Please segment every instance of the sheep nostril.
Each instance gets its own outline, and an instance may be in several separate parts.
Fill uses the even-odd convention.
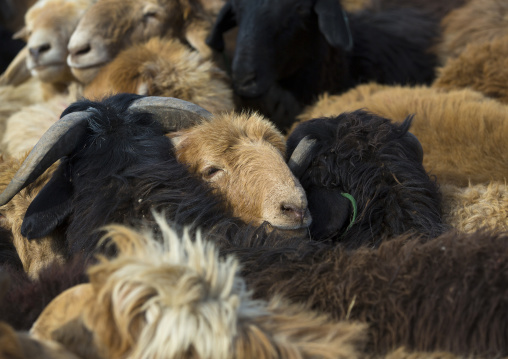
[[[283,204],[282,206],[281,204],[281,209],[282,213],[286,216],[295,218],[296,219],[301,222],[304,219],[306,211],[303,209],[297,206],[293,205]]]
[[[73,49],[73,51],[71,51],[71,54],[75,56],[79,56],[87,54],[89,51],[90,53],[91,48],[90,44],[86,44],[77,49]]]
[[[50,50],[51,46],[49,43],[45,43],[45,44],[38,46],[29,48],[29,52],[34,58],[38,58],[40,55],[41,54],[49,50]]]

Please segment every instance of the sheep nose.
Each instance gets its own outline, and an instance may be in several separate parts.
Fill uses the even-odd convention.
[[[238,74],[234,74],[233,79],[234,82],[238,90],[242,91],[243,92],[248,92],[257,85],[256,80],[257,77],[255,72],[248,72],[250,73]]]
[[[69,47],[68,50],[71,56],[79,56],[84,55],[90,52],[91,51],[91,47],[89,43],[85,43],[87,44],[80,45],[79,47]]]
[[[30,55],[36,59],[38,59],[41,54],[50,50],[51,49],[51,45],[49,43],[45,43],[43,44],[38,46],[32,47],[29,48],[29,51]]]
[[[281,211],[284,216],[289,217],[296,220],[300,223],[303,223],[307,208],[303,208],[300,206],[293,204],[282,204],[281,207]]]

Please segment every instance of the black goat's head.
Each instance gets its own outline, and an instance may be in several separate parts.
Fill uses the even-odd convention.
[[[236,92],[241,96],[248,97],[257,97],[263,95],[272,86],[274,82],[284,78],[298,71],[304,63],[316,56],[316,48],[319,44],[318,38],[322,35],[332,47],[350,50],[352,46],[352,40],[347,18],[338,0],[230,0],[222,9],[218,17],[207,42],[212,48],[221,51],[224,47],[222,34],[238,25],[238,32],[235,53],[232,65],[232,76]]]
[[[412,230],[430,238],[438,234],[443,228],[440,215],[440,197],[436,183],[428,175],[422,166],[423,152],[421,145],[414,135],[408,132],[412,120],[410,116],[401,124],[393,123],[389,120],[361,110],[350,113],[344,113],[336,117],[314,119],[300,124],[288,138],[288,153],[291,157],[290,166],[306,191],[309,208],[313,217],[313,222],[310,229],[314,239],[330,239],[348,242],[347,246],[355,247],[366,242],[377,243],[384,237],[392,236]],[[310,140],[314,142],[301,152],[301,147]],[[356,202],[357,214],[354,210],[352,202]],[[346,230],[348,235],[344,237]]]
[[[126,180],[126,172],[136,168],[140,165],[154,165],[171,160],[172,148],[169,139],[163,134],[189,126],[212,115],[205,110],[188,102],[171,98],[147,97],[125,94],[120,94],[96,103],[85,100],[74,103],[65,110],[61,117],[40,139],[5,190],[0,195],[0,205],[5,204],[22,189],[35,180],[56,161],[60,159],[60,164],[49,181],[38,194],[27,209],[21,229],[22,234],[30,239],[46,236],[67,220],[76,207],[77,196],[86,197],[92,202],[107,202],[106,198],[118,196],[116,192]],[[94,207],[89,205],[79,209],[82,213],[94,211]],[[104,213],[101,220],[108,220],[108,213]],[[76,187],[83,191],[77,194]],[[135,202],[138,198],[133,198],[131,202]],[[116,208],[109,208],[109,213]],[[134,174],[128,178],[136,178]]]

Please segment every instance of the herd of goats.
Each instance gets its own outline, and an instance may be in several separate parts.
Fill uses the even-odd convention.
[[[9,0],[0,6],[1,29],[10,32],[18,45],[0,79],[0,359],[308,358],[373,359],[500,359],[508,356],[508,0]]]

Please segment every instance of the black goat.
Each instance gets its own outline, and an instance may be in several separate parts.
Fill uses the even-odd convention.
[[[423,150],[416,137],[408,132],[412,120],[410,116],[402,124],[396,124],[386,119],[362,110],[349,113],[344,113],[336,117],[315,119],[299,124],[290,135],[287,142],[288,155],[295,161],[295,149],[300,143],[315,140],[315,144],[298,161],[302,164],[290,164],[296,176],[300,181],[307,194],[308,203],[313,219],[310,229],[312,238],[319,240],[329,239],[344,242],[347,247],[356,247],[367,243],[373,245],[379,244],[382,240],[411,230],[427,238],[432,238],[442,233],[445,228],[441,219],[441,199],[437,184],[427,174],[422,164]],[[350,202],[355,201],[356,209]]]
[[[282,129],[288,128],[303,105],[310,104],[321,92],[340,93],[360,83],[371,81],[387,84],[406,84],[429,83],[433,80],[437,58],[429,50],[438,34],[438,21],[414,8],[392,9],[381,12],[370,10],[348,15],[343,10],[338,0],[284,0],[270,1],[248,0],[229,0],[222,9],[207,42],[214,49],[222,51],[224,47],[222,36],[225,31],[238,26],[238,32],[234,57],[232,61],[232,76],[235,92],[239,97],[241,105],[254,107],[264,113]]]

